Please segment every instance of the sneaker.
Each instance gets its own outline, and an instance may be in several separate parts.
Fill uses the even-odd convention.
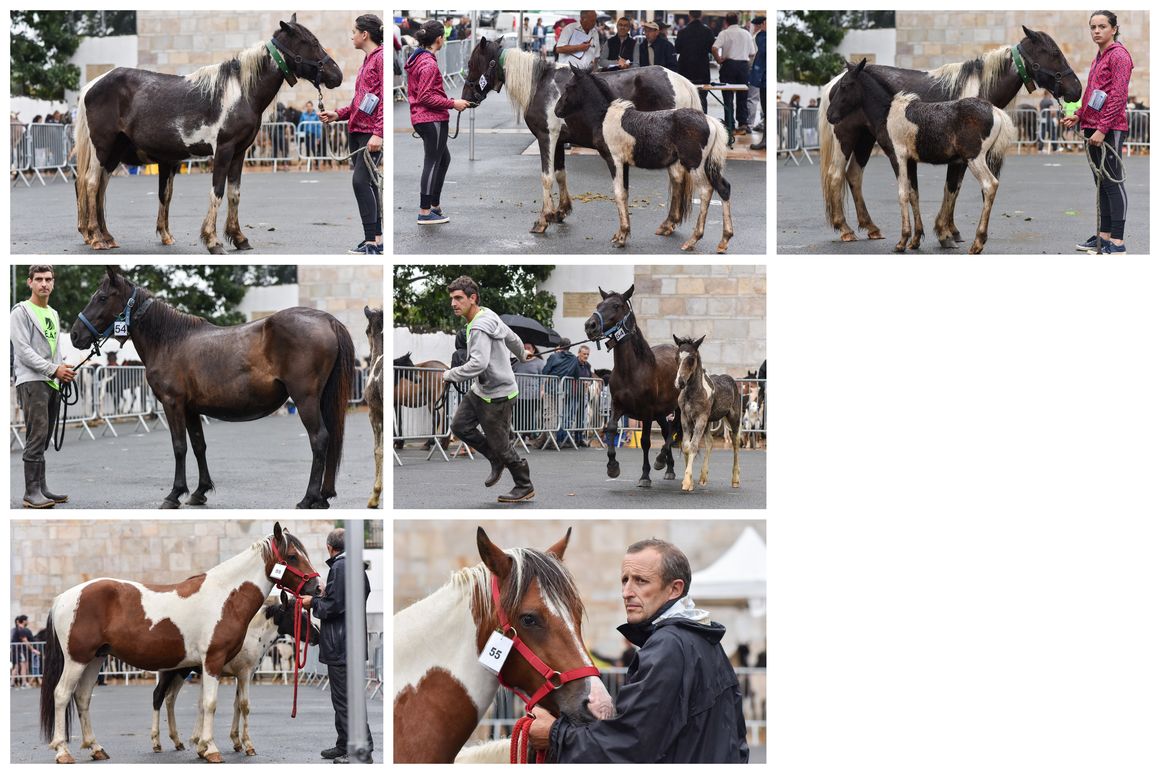
[[[450,220],[444,215],[438,214],[433,209],[431,212],[425,215],[420,213],[417,218],[417,224],[422,225],[434,225],[447,223]]]
[[[344,753],[344,754],[340,756],[333,759],[332,762],[334,764],[349,764],[350,762],[348,755]]]
[[[1127,254],[1126,245],[1116,245],[1110,241],[1104,241],[1102,247],[1102,254]]]
[[[748,126],[743,125],[736,128],[734,134],[736,136],[742,136],[750,134],[750,130]]]
[[[358,255],[382,255],[382,245],[364,241],[354,248],[347,251],[347,254]]]
[[[335,746],[331,748],[321,751],[321,757],[325,759],[332,760],[342,756],[346,755],[346,749]]]
[[[1098,250],[1100,240],[1098,235],[1093,235],[1084,242],[1075,244],[1076,250],[1083,251],[1092,251],[1094,252]]]

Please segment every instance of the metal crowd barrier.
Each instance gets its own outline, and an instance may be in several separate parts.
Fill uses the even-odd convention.
[[[576,448],[574,436],[577,432],[594,435],[602,449],[606,446],[601,434],[607,414],[603,412],[603,397],[607,389],[600,377],[566,377],[561,380],[560,391],[561,416],[562,430],[566,431],[565,442]]]
[[[431,440],[431,455],[437,449],[447,458],[440,442],[450,436],[450,418],[453,414],[452,400],[457,405],[457,391],[453,386],[444,384],[441,368],[394,367],[394,383],[392,413],[392,438],[396,441],[419,440]]]
[[[350,152],[350,147],[347,121],[333,122],[329,124],[312,121],[299,122],[297,130],[297,145],[298,159],[306,161],[306,171],[311,171],[315,163],[321,164],[325,162],[337,163],[335,158],[342,158]]]
[[[800,165],[797,155],[805,152],[802,146],[802,140],[800,130],[800,124],[796,110],[788,107],[777,107],[777,153],[787,153],[786,165],[791,159],[796,165]]]
[[[1084,133],[1078,127],[1066,128],[1060,124],[1060,111],[1055,107],[1036,109],[1024,106],[1007,109],[1007,113],[1012,119],[1017,131],[1016,152],[1020,154],[1034,147],[1039,152],[1083,151]],[[1124,143],[1125,155],[1132,153],[1145,153],[1150,151],[1150,110],[1127,110],[1129,129]]]
[[[512,427],[523,445],[547,433],[546,443],[558,449],[556,435],[561,427],[560,392],[559,379],[555,376],[539,374],[516,374],[516,380],[519,393],[513,407]]]
[[[765,399],[765,389],[766,379],[735,379],[742,394],[743,400],[742,428],[741,433],[743,446],[750,445],[754,448],[758,448],[765,436],[767,425],[767,403]],[[750,404],[757,405],[756,410],[750,410]]]
[[[279,163],[288,164],[297,159],[296,128],[295,123],[283,121],[281,122],[264,122],[260,125],[258,133],[246,154],[246,161],[253,163],[271,163],[276,173]]]
[[[80,431],[78,438],[82,438],[86,435],[95,440],[91,425],[99,423],[99,407],[97,397],[99,393],[94,387],[97,368],[83,368],[77,373],[73,388],[77,391],[78,403],[70,407],[68,421],[66,426],[79,425]],[[18,403],[16,387],[10,387],[13,396],[10,403],[10,430],[13,439],[20,448],[24,449],[24,439],[20,431],[26,427],[22,408]]]
[[[11,122],[11,164],[10,171],[16,178],[30,187],[33,176],[44,185],[48,184],[43,173],[49,173],[49,181],[58,175],[67,183],[74,172],[70,158],[73,146],[72,124],[47,124],[43,123],[25,124]]]

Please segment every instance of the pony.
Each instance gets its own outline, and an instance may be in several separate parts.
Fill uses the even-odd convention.
[[[280,597],[270,597],[250,621],[241,650],[222,668],[222,674],[235,677],[237,681],[230,735],[235,751],[244,751],[246,756],[256,755],[248,728],[248,721],[250,705],[248,692],[252,674],[271,645],[282,635],[294,637],[294,605],[283,591]],[[153,717],[150,735],[153,752],[162,752],[160,737],[160,710],[163,703],[166,707],[169,735],[177,751],[186,749],[176,729],[175,702],[187,676],[199,669],[191,666],[175,670],[162,670],[158,672],[156,686],[152,695]],[[300,630],[308,633],[308,644],[317,645],[320,634],[318,627],[311,624],[309,612],[301,611],[299,624]],[[191,745],[197,746],[202,736],[200,715],[195,730],[190,740]]]
[[[506,84],[510,101],[538,142],[541,163],[542,209],[530,233],[544,233],[551,222],[562,223],[573,208],[566,179],[564,144],[569,143],[577,147],[595,148],[593,135],[587,127],[566,125],[553,108],[573,74],[568,68],[558,67],[537,55],[502,46],[502,40],[482,38],[468,58],[467,75],[461,97],[474,104],[480,104],[490,91],[500,92]],[[617,98],[630,99],[641,111],[680,108],[701,108],[697,87],[682,76],[661,66],[649,66],[629,70],[601,73],[597,77],[606,84]],[[559,205],[555,206],[552,193],[553,179],[559,190]]]
[[[877,72],[866,70],[864,58],[857,66],[847,64],[847,74],[833,86],[827,110],[827,120],[835,125],[856,111],[863,114],[881,142],[888,142],[893,149],[897,165],[899,202],[902,212],[902,235],[895,248],[896,253],[918,248],[924,235],[917,191],[917,162],[940,164],[965,164],[982,186],[984,205],[970,254],[980,254],[987,239],[987,230],[1005,152],[1017,140],[1014,124],[1003,110],[979,98],[966,98],[950,102],[921,102],[915,94],[897,90]],[[953,235],[944,219],[936,222],[936,235],[943,247],[953,244]],[[908,208],[914,211],[915,225],[912,235]]]
[[[451,386],[442,380],[442,372],[448,369],[448,365],[438,360],[423,361],[417,364],[412,361],[410,351],[393,360],[394,391],[393,404],[395,440],[394,447],[401,450],[405,442],[401,437],[406,434],[403,422],[402,408],[427,408],[430,414],[430,437],[427,442],[427,448],[432,448],[437,441],[443,450],[447,449],[451,442],[446,400]]]
[[[187,432],[198,464],[198,485],[187,501],[191,505],[205,505],[207,492],[214,488],[206,460],[206,445],[200,414],[226,421],[252,421],[270,414],[292,398],[309,437],[312,461],[307,491],[297,508],[329,508],[329,499],[336,496],[335,483],[342,454],[346,411],[354,378],[354,346],[347,328],[329,313],[304,307],[293,307],[244,325],[220,327],[175,309],[146,289],[133,284],[111,265],[74,325],[70,337],[75,348],[86,349],[103,338],[131,339],[145,366],[146,380],[163,408],[169,429],[175,461],[174,485],[159,507],[169,509],[181,507],[180,496],[189,493],[185,470]]]
[[[105,658],[108,654],[144,670],[169,670],[198,665],[202,668],[198,756],[216,764],[223,759],[212,737],[219,681],[225,667],[242,649],[249,624],[276,583],[271,574],[278,572],[277,585],[298,594],[315,595],[319,590],[318,577],[301,542],[276,522],[272,534],[204,573],[193,576],[177,584],[154,584],[108,578],[90,579],[63,592],[53,600],[46,629],[44,668],[40,699],[40,724],[42,735],[56,753],[56,763],[75,763],[68,747],[71,723],[70,706],[75,703],[82,732],[81,749],[90,749],[93,760],[106,760],[110,757],[94,736],[90,714],[92,693]]]
[[[239,224],[240,178],[247,150],[257,137],[263,113],[285,81],[293,86],[299,77],[332,89],[342,84],[342,72],[308,28],[296,23],[296,13],[265,41],[248,48],[229,61],[203,67],[184,77],[125,67],[114,68],[89,82],[80,93],[75,127],[77,227],[86,244],[96,251],[118,247],[105,222],[105,195],[110,175],[120,165],[158,164],[159,204],[156,229],[164,246],[175,244],[167,223],[174,178],[183,160],[198,156],[213,156],[213,169],[209,208],[201,228],[201,239],[211,254],[225,254],[217,235],[217,215],[222,199],[228,196],[225,235],[239,251],[252,249]]]
[[[976,96],[1000,108],[1006,107],[1023,86],[1030,92],[1046,87],[1058,100],[1078,101],[1082,94],[1082,86],[1057,44],[1049,35],[1023,26],[1024,37],[1019,43],[998,48],[972,60],[945,65],[929,72],[874,65],[867,66],[869,71],[879,73],[898,90],[916,93],[921,101],[941,102]],[[841,241],[855,241],[857,237],[845,219],[844,189],[847,185],[853,195],[859,228],[867,231],[870,240],[884,237],[869,215],[862,193],[863,171],[876,144],[882,143],[862,114],[854,112],[836,125],[819,120],[821,159],[819,167],[826,215],[833,228],[840,231]],[[954,224],[954,208],[966,168],[965,163],[951,162],[948,167],[943,202],[936,223],[936,230],[953,235],[946,248],[963,240]],[[822,89],[819,113],[827,114],[831,90],[846,73],[842,71]],[[897,175],[898,167],[892,146],[881,145]]]
[[[765,411],[763,383],[758,381],[758,371],[750,370],[738,385],[741,391],[742,405],[742,448],[750,448],[757,449],[760,445],[760,436],[764,436],[765,424]]]
[[[638,110],[631,100],[618,99],[606,83],[595,76],[572,65],[573,76],[555,106],[555,114],[574,128],[581,127],[593,136],[593,144],[609,167],[619,218],[619,227],[611,240],[614,246],[624,248],[630,229],[627,196],[628,166],[668,170],[670,203],[668,215],[655,233],[666,237],[686,218],[691,207],[694,187],[698,190],[702,207],[693,234],[680,248],[685,251],[691,251],[702,237],[712,195],[715,190],[722,200],[723,232],[716,253],[725,253],[733,232],[729,184],[723,174],[726,160],[728,132],[716,119],[708,118],[701,109],[685,108],[647,112]]]
[[[741,396],[733,377],[726,375],[709,375],[704,371],[698,350],[705,337],[694,340],[673,335],[678,351],[678,369],[674,384],[680,391],[678,399],[684,436],[682,449],[685,459],[685,470],[682,486],[682,491],[694,491],[692,472],[698,449],[703,447],[704,451],[699,483],[703,487],[708,484],[709,462],[713,442],[706,429],[710,422],[722,421],[723,428],[731,439],[733,451],[732,488],[740,487],[739,453],[741,441]]]
[[[614,292],[607,293],[598,287],[602,300],[594,312],[585,322],[584,332],[593,342],[605,338],[607,348],[613,350],[614,366],[609,383],[612,404],[603,432],[606,442],[607,462],[606,471],[609,478],[619,478],[620,468],[615,451],[615,439],[620,418],[625,416],[642,421],[641,446],[643,454],[642,474],[636,485],[643,488],[651,487],[649,456],[653,421],[659,424],[664,438],[663,447],[655,462],[656,471],[666,467],[665,480],[675,480],[673,446],[675,439],[670,428],[681,426],[675,381],[677,369],[677,349],[668,343],[650,347],[639,328],[630,302],[635,284],[622,294]],[[668,415],[675,412],[677,416],[672,426],[668,420]]]
[[[384,395],[383,372],[383,308],[372,309],[364,306],[364,314],[368,320],[366,333],[370,347],[370,367],[364,390],[364,401],[368,407],[374,442],[375,478],[372,494],[367,504],[368,508],[379,508],[382,486],[383,442],[383,399]]]
[[[580,724],[611,715],[612,702],[583,643],[581,628],[584,607],[573,578],[561,561],[572,531],[545,551],[523,548],[500,550],[479,527],[475,538],[482,563],[456,571],[444,587],[394,615],[394,759],[396,763],[452,763],[503,683],[523,696],[530,712],[537,703]],[[496,674],[479,663],[491,636],[500,629],[515,643]],[[527,653],[542,663],[534,667]]]

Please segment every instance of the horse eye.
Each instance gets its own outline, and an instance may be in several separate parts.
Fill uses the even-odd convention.
[[[98,298],[98,300],[102,303],[104,303],[107,299],[107,295],[101,294]]]
[[[538,626],[538,620],[536,616],[532,614],[523,614],[520,618],[521,624],[526,627],[534,627]]]

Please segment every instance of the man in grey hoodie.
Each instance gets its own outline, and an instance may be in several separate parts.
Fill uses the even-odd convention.
[[[10,340],[12,345],[16,390],[24,412],[26,427],[26,441],[23,453],[25,481],[24,508],[47,508],[68,500],[67,495],[57,495],[47,491],[44,454],[51,439],[60,404],[60,383],[72,382],[75,377],[73,369],[63,363],[63,357],[58,345],[60,327],[59,314],[48,305],[54,288],[55,274],[51,265],[31,265],[27,282],[31,298],[14,306],[10,316]]]
[[[462,365],[445,371],[443,377],[446,382],[460,383],[475,378],[471,388],[461,401],[452,422],[454,434],[475,449],[491,463],[491,471],[484,483],[490,487],[499,481],[505,468],[511,472],[515,485],[510,493],[497,497],[498,502],[508,503],[528,501],[535,497],[527,460],[521,458],[514,448],[510,429],[513,403],[519,392],[508,353],[523,363],[527,358],[522,341],[492,310],[479,306],[479,286],[469,277],[461,275],[448,286],[453,313],[467,321],[467,361]]]

